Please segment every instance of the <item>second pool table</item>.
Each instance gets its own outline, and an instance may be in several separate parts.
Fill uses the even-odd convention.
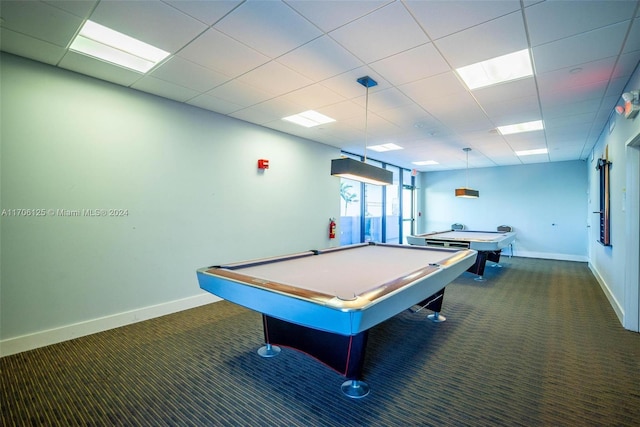
[[[497,263],[499,262],[502,249],[512,244],[516,236],[516,232],[455,230],[435,232],[417,235],[407,236],[408,244],[431,247],[452,248],[468,248],[478,251],[478,255],[476,261],[467,271],[477,275],[476,280],[482,281],[487,260]]]

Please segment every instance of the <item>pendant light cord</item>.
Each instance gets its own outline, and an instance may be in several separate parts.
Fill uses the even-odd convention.
[[[364,162],[365,164],[367,160],[367,156],[368,134],[368,106],[369,92],[369,88],[370,87],[366,86],[365,107],[365,137],[364,158]]]

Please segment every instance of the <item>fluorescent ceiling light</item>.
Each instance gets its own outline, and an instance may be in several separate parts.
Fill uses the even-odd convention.
[[[367,149],[370,149],[377,152],[383,152],[403,149],[404,148],[393,143],[388,143],[386,144],[376,145],[372,146],[368,146]]]
[[[548,151],[545,147],[541,149],[535,149],[529,150],[515,151],[516,155],[521,156],[533,155],[540,154],[544,154],[548,153]]]
[[[312,110],[309,110],[304,112],[294,115],[283,118],[282,120],[288,121],[308,128],[336,121],[334,119]]]
[[[429,160],[425,161],[420,161],[412,162],[412,164],[420,166],[432,165],[436,165],[440,163],[437,162],[432,160]]]
[[[517,124],[502,126],[497,127],[498,132],[502,135],[507,135],[511,134],[541,130],[544,128],[542,120],[535,121],[527,122]]]
[[[130,69],[145,73],[168,56],[170,53],[96,23],[88,20],[84,25],[71,45],[70,50]]]
[[[531,76],[533,75],[533,71],[528,48],[520,51],[498,57],[456,69],[458,74],[470,90]]]

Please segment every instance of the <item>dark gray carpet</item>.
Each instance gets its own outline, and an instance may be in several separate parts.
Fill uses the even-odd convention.
[[[515,258],[502,261],[504,268],[487,268],[486,282],[478,283],[467,272],[446,288],[443,311],[448,321],[436,325],[426,320],[427,312],[404,312],[371,330],[364,375],[372,394],[360,400],[347,399],[339,390],[343,377],[306,355],[285,348],[277,358],[261,359],[255,352],[262,342],[261,315],[226,302],[218,303],[0,359],[3,426],[112,426],[433,426],[640,426],[640,334],[624,330],[585,263]]]

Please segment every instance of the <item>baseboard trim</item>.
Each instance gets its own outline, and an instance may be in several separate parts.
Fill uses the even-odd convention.
[[[203,293],[198,295],[112,315],[34,333],[0,341],[0,357],[7,356],[81,337],[127,325],[174,313],[188,309],[219,301],[221,299],[209,293]]]
[[[588,265],[594,276],[598,282],[602,290],[614,311],[619,320],[622,325],[624,325],[624,309],[617,300],[613,294],[610,290],[605,281],[599,273],[593,264],[589,263]]]
[[[570,254],[557,253],[537,252],[522,251],[516,250],[513,255],[514,256],[526,258],[531,258],[546,259],[566,261],[584,262],[588,262],[589,260],[587,256],[583,256]],[[506,252],[503,250],[502,256],[508,256],[508,251]]]

